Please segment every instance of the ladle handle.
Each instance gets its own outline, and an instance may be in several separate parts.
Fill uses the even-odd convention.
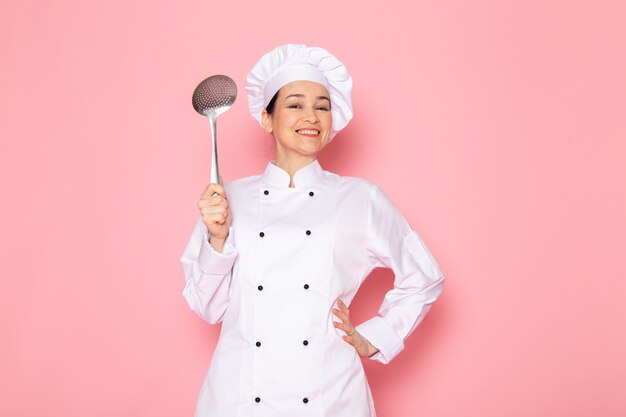
[[[210,183],[219,183],[218,157],[217,156],[217,142],[216,135],[217,131],[216,124],[216,116],[214,112],[210,112],[207,116],[209,120],[211,130],[212,146],[211,171]],[[216,195],[217,193],[212,194]]]

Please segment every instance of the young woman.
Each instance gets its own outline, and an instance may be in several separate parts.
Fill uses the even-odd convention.
[[[246,77],[250,112],[275,140],[275,156],[262,174],[208,185],[198,201],[200,215],[182,256],[186,282],[183,294],[191,309],[211,324],[222,323],[221,334],[196,406],[196,417],[292,417],[297,416],[376,417],[374,404],[360,358],[367,358],[387,364],[404,348],[404,341],[415,329],[443,290],[443,273],[416,232],[380,188],[366,179],[338,175],[322,169],[316,157],[352,117],[351,94],[352,80],[344,65],[325,49],[287,43],[265,54]],[[354,327],[348,307],[364,279],[377,267],[390,267],[395,274],[394,287],[385,296],[378,315]]]

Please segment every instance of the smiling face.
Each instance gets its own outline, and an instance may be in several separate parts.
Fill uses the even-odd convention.
[[[278,93],[272,114],[268,114],[264,109],[262,113],[263,128],[275,138],[278,154],[288,158],[295,157],[313,157],[324,148],[328,142],[330,130],[332,125],[331,106],[328,90],[319,83],[308,81],[294,81],[282,87]]]

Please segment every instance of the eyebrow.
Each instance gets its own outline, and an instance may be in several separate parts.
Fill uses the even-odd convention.
[[[285,100],[291,97],[295,97],[302,98],[306,96],[303,94],[292,94],[286,97],[285,96]],[[324,96],[318,96],[317,99],[324,99],[329,101],[330,103],[330,99],[328,97]]]

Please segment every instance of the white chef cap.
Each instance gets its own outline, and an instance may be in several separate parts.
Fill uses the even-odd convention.
[[[291,82],[301,80],[317,82],[325,86],[330,94],[332,121],[332,125],[329,137],[329,142],[341,130],[346,126],[353,116],[351,99],[352,79],[346,68],[337,58],[321,47],[309,47],[303,44],[286,44],[277,47],[264,55],[260,59],[251,70],[246,79],[246,87],[250,114],[262,125],[262,110],[266,108],[276,92],[283,86]]]

